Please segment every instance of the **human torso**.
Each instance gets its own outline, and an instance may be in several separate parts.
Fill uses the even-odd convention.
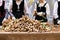
[[[46,13],[46,7],[45,7],[47,3],[37,3],[37,12],[42,12]]]
[[[37,14],[43,12],[41,13],[46,15],[41,16],[37,15],[36,18],[38,20],[44,20],[41,22],[46,22],[47,21],[46,12],[46,7],[45,7],[47,3],[48,2],[44,3],[36,3],[37,5],[37,9],[36,7],[37,11]]]
[[[23,14],[24,16],[24,0],[20,2],[13,1],[13,4],[12,11],[15,17],[18,18],[22,17]]]
[[[24,10],[24,1],[23,1],[20,3],[21,2],[17,3],[15,2],[17,1],[13,1],[13,7],[12,8],[13,12],[23,12]]]

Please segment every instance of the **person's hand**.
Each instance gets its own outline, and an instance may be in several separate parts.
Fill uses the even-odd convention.
[[[37,14],[37,12],[35,10],[33,14],[35,17]]]
[[[12,20],[15,20],[17,18],[13,17],[12,16]]]
[[[42,16],[43,14],[44,13],[41,12],[37,13],[37,15]]]
[[[3,23],[8,19],[4,18],[2,22]]]
[[[58,20],[57,24],[60,24],[60,20]]]
[[[43,11],[42,14],[42,15],[46,15]]]

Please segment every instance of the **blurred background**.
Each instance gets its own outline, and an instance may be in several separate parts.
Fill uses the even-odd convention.
[[[48,21],[49,23],[53,24],[53,15],[54,3],[58,0],[45,0],[49,3],[50,9],[50,16],[48,16]],[[31,9],[30,7],[31,13],[32,13],[34,9],[35,2],[39,0],[34,0],[34,1],[33,5],[30,5]],[[28,1],[29,0],[27,0],[27,1]],[[29,5],[29,4],[28,3],[28,5]],[[30,15],[30,17],[31,17],[31,16]]]
[[[48,22],[52,24],[53,22],[53,10],[55,1],[58,1],[56,0],[45,0],[49,3],[50,9],[50,16],[48,18]],[[32,14],[31,14],[32,12],[33,14],[34,6],[37,0],[31,0],[34,1],[32,5],[29,5],[28,1],[30,0],[26,0],[27,3],[29,8],[30,12],[29,12],[31,15],[28,16],[32,17]],[[9,2],[8,0],[7,2]]]

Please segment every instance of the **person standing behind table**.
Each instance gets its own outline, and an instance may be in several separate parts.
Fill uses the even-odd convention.
[[[34,13],[34,17],[35,16],[37,17],[34,19],[39,20],[42,22],[47,22],[48,20],[47,21],[47,16],[51,15],[50,14],[50,10],[49,5],[45,0],[38,0],[35,5]]]
[[[28,14],[31,19],[35,19],[33,15],[33,12],[35,4],[37,0],[24,0],[27,2],[28,10]]]
[[[0,25],[2,25],[2,21],[3,21],[5,15],[5,11],[4,7],[5,5],[5,1],[4,0],[0,0]]]
[[[11,16],[14,18],[12,19],[15,19],[13,14],[11,13],[10,8],[10,4],[12,4],[12,0],[5,0],[5,12],[6,10],[5,14],[6,13],[4,18],[2,22],[3,23],[5,21]]]
[[[53,13],[54,23],[55,25],[59,25],[60,23],[60,0],[59,0],[55,2],[54,7]]]
[[[10,5],[12,12],[11,10],[12,13],[15,17],[16,18],[18,19],[22,17],[22,16],[27,14],[28,13],[27,10],[28,9],[27,6],[26,2],[23,0],[13,0],[11,5]]]

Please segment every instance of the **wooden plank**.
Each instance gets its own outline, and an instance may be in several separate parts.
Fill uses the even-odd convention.
[[[30,33],[24,32],[12,32],[14,33],[10,32],[0,32],[0,40],[60,40],[60,32],[53,32],[55,33],[49,32],[51,33],[47,32],[39,33],[34,32]]]

